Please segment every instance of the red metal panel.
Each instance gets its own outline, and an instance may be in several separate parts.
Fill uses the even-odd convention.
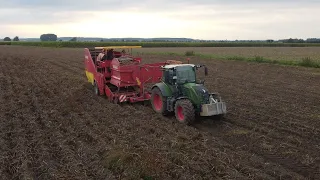
[[[139,86],[140,84],[151,83],[159,82],[161,77],[162,77],[162,72],[160,68],[163,65],[165,65],[165,62],[149,64],[139,65],[141,64],[120,65],[119,60],[118,62],[116,59],[112,61],[111,65],[112,73],[111,80],[110,82],[115,85],[119,87],[132,86]]]
[[[134,78],[134,74],[138,73],[138,65],[131,64],[129,65],[120,65],[120,62],[116,59],[115,59],[111,62],[111,66],[112,72],[111,79],[110,83],[111,83],[119,87],[132,86],[138,85],[135,79]]]
[[[99,64],[97,65],[101,73],[105,75],[104,76],[107,78],[110,78],[111,76],[111,68],[110,70],[111,61],[107,60],[105,61],[97,63]]]
[[[141,67],[140,70],[138,78],[139,78],[142,84],[149,83],[155,83],[159,82],[162,76],[162,73],[161,66],[165,65],[165,62],[159,62],[161,63],[146,64]]]
[[[114,95],[108,86],[106,84],[105,89],[105,93],[108,98],[111,99],[115,96]]]

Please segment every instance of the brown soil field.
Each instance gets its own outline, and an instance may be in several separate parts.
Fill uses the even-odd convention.
[[[309,57],[316,61],[320,61],[320,47],[173,47],[173,48],[170,47],[166,48],[143,48],[135,51],[144,53],[153,52],[169,52],[184,53],[187,51],[193,51],[196,53],[207,54],[211,54],[219,56],[231,56],[250,57],[261,56],[268,59],[275,60],[296,60],[300,61],[304,58]]]
[[[190,61],[208,64],[209,72],[205,85],[213,92],[219,92],[227,104],[228,113],[223,120],[215,121],[203,118],[192,126],[186,126],[177,122],[174,117],[164,117],[153,112],[151,106],[142,104],[127,105],[118,105],[109,103],[106,98],[94,95],[92,88],[85,77],[83,49],[56,49],[52,48],[1,46],[0,54],[0,178],[5,179],[189,179],[320,179],[320,70],[315,68],[289,67],[276,65],[230,61],[218,61],[198,58]],[[144,62],[154,62],[175,59],[181,60],[182,57],[143,55]]]

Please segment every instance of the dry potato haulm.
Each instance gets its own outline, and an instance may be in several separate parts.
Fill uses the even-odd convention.
[[[223,120],[215,121],[204,119],[192,126],[186,126],[176,122],[174,116],[165,117],[155,113],[150,105],[137,104],[120,106],[109,102],[103,97],[95,96],[92,88],[85,78],[82,48],[53,48],[1,46],[0,51],[0,133],[0,177],[7,179],[17,178],[26,179],[138,179],[293,179],[319,179],[319,143],[320,131],[319,116],[320,88],[319,84],[320,74],[319,69],[233,61],[210,60],[194,56],[191,61],[207,65],[210,74],[205,77],[205,86],[210,90],[219,92],[228,105],[228,114]],[[141,56],[146,63],[153,63],[168,59],[180,60],[185,57],[165,55],[145,55]]]

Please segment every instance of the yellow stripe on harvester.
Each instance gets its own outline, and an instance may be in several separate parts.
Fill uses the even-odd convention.
[[[141,85],[141,83],[138,77],[136,77],[136,80],[139,86]]]
[[[106,46],[104,47],[95,47],[95,49],[125,49],[138,48],[142,48],[142,46]]]
[[[90,82],[93,86],[94,82],[94,77],[93,73],[86,71],[85,72],[89,83]]]

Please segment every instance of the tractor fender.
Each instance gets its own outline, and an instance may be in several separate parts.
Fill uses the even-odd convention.
[[[153,88],[151,89],[157,88],[155,87],[159,88],[163,96],[167,97],[172,96],[172,92],[168,86],[166,84],[162,83],[157,83],[151,87]]]
[[[185,96],[183,96],[176,98],[172,99],[171,104],[172,102],[172,106],[174,106],[176,102],[177,101],[182,99],[186,99],[191,100],[189,98]]]

